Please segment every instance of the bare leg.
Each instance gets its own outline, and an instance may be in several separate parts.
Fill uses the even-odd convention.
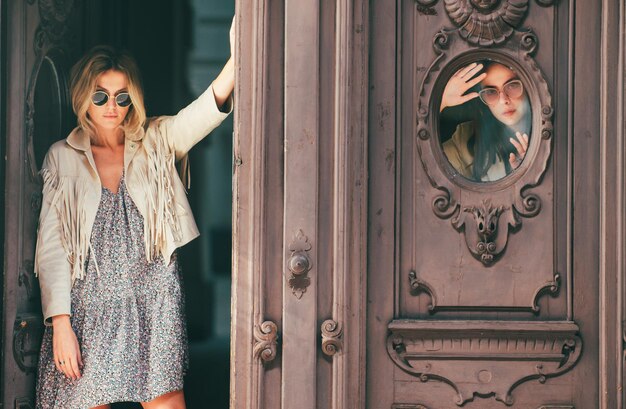
[[[142,407],[145,409],[186,409],[184,398],[184,394],[183,390],[178,390],[160,396],[148,402],[141,402]]]
[[[106,405],[101,405],[96,407],[90,408],[93,409],[110,409],[110,405],[108,404],[104,404]]]

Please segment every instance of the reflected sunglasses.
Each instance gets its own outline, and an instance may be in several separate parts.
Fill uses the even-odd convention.
[[[109,100],[110,96],[107,92],[100,90],[93,92],[91,99],[92,103],[97,106],[104,106]],[[116,101],[117,106],[125,108],[131,105],[132,103],[130,96],[128,92],[122,92],[114,96],[115,103]]]
[[[504,95],[510,99],[518,98],[522,96],[524,89],[521,80],[513,80],[503,85],[501,92],[496,88],[492,87],[488,87],[483,89],[479,92],[479,96],[482,102],[487,105],[490,106],[497,104],[500,98],[500,94],[504,92]]]

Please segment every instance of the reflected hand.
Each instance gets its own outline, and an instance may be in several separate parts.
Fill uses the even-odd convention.
[[[81,378],[81,371],[83,364],[81,353],[77,338],[70,324],[69,316],[65,315],[53,317],[53,355],[56,368],[68,378],[75,380]]]
[[[474,78],[473,77],[482,70],[483,64],[472,63],[456,72],[449,80],[444,90],[440,108],[440,113],[445,108],[460,105],[479,96],[478,92],[472,92],[466,95],[464,95],[469,89],[477,84],[485,78],[487,74],[486,73],[482,73]]]
[[[512,169],[516,169],[521,163],[525,157],[529,142],[529,138],[526,133],[522,134],[520,132],[516,132],[516,136],[517,140],[510,138],[510,142],[513,144],[517,151],[518,154],[510,153],[509,160]]]

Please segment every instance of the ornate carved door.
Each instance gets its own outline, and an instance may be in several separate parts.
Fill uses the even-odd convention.
[[[80,39],[77,30],[79,13],[73,1],[25,0],[4,2],[2,12],[7,14],[2,20],[5,39],[1,46],[7,46],[5,73],[2,107],[6,111],[3,115],[3,142],[6,148],[5,165],[4,264],[2,314],[3,331],[2,340],[2,372],[0,378],[1,408],[34,408],[34,389],[35,373],[43,325],[39,296],[39,287],[33,273],[33,260],[37,222],[41,201],[41,182],[37,171],[50,144],[66,135],[73,126],[68,90],[69,65],[75,57]]]
[[[621,273],[622,232],[623,206],[623,105],[614,106],[614,101],[623,101],[623,42],[616,40],[624,34],[624,4],[618,1],[516,0],[386,0],[371,2],[369,183],[367,383],[367,407],[415,409],[472,408],[622,408]],[[466,85],[461,94],[479,93],[467,102],[449,105],[446,89],[461,80]],[[529,145],[520,149],[497,138],[511,128],[521,134],[508,136],[520,145],[525,132]],[[498,72],[506,76],[498,85],[492,81]],[[497,112],[497,104],[508,104],[506,110]],[[520,113],[517,122],[506,119]]]

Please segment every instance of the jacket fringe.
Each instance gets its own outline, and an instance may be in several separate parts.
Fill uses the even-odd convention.
[[[90,246],[90,241],[85,228],[85,200],[88,189],[88,183],[80,178],[59,177],[57,173],[45,168],[40,171],[43,181],[43,197],[51,197],[51,211],[56,211],[60,226],[61,241],[71,267],[71,276],[72,284],[78,279],[84,279],[84,269]]]
[[[163,137],[159,135],[154,139],[154,143],[143,143],[148,159],[147,169],[142,169],[138,171],[142,184],[147,190],[147,198],[148,204],[146,218],[144,225],[144,236],[147,260],[152,261],[164,250],[167,242],[166,237],[168,230],[173,234],[175,241],[180,241],[182,237],[176,206],[175,194],[172,176],[176,168],[174,151],[168,147]]]

